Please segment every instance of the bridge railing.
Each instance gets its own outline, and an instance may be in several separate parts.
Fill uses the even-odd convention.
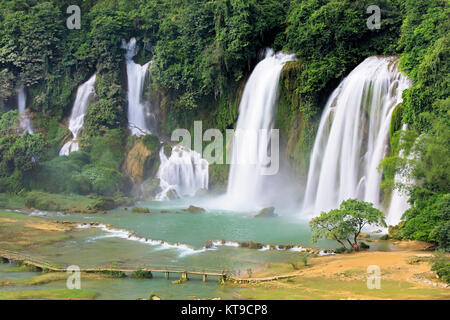
[[[158,271],[163,272],[184,273],[214,274],[221,275],[229,275],[233,273],[224,269],[206,267],[164,265],[143,264],[120,263],[122,264],[110,263],[109,264],[97,265],[80,265],[80,270],[101,271],[119,271],[126,270],[131,272],[141,270]],[[42,260],[42,258],[34,256],[28,254],[24,254],[5,249],[0,249],[0,255],[11,260],[24,261],[37,266],[57,271],[65,271],[71,264],[52,263]]]

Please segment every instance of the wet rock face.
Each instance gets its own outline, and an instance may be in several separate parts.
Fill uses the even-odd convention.
[[[261,210],[259,212],[255,217],[256,218],[264,218],[273,217],[277,217],[277,214],[275,214],[275,208],[273,207],[269,207]]]
[[[141,183],[144,177],[145,167],[145,163],[147,159],[151,156],[152,152],[146,148],[146,146],[141,141],[137,141],[136,143],[130,151],[127,156],[124,165],[124,170],[127,174],[127,175],[131,177],[135,183]]]

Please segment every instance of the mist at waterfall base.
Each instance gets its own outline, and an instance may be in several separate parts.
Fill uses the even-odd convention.
[[[127,93],[128,107],[128,122],[131,135],[140,136],[152,133],[155,120],[151,108],[151,104],[143,98],[144,86],[148,73],[148,71],[152,64],[152,60],[141,66],[132,60],[138,54],[137,39],[132,37],[128,43],[124,40],[122,40],[122,48],[126,50],[125,58],[126,62],[127,78],[127,85],[128,89]]]
[[[398,60],[393,57],[369,57],[350,73],[347,77],[332,94],[327,103],[322,116],[311,157],[307,184],[303,207],[303,215],[307,212],[311,215],[316,215],[323,211],[338,208],[341,202],[350,198],[355,198],[373,203],[375,207],[384,210],[386,205],[381,197],[382,193],[380,189],[382,174],[378,167],[382,159],[389,153],[389,131],[392,114],[395,108],[402,100],[402,92],[411,85],[410,81],[397,70]],[[394,213],[401,216],[402,212],[398,212]]]
[[[239,107],[239,115],[231,153],[231,160],[227,190],[225,195],[212,201],[211,205],[217,205],[227,210],[252,211],[271,206],[282,207],[295,206],[296,198],[294,191],[295,182],[290,177],[287,162],[277,148],[271,149],[279,141],[272,141],[271,132],[274,127],[277,112],[278,92],[279,83],[282,69],[286,62],[295,60],[294,54],[276,53],[271,49],[267,49],[265,58],[256,65],[246,84]],[[261,154],[276,156],[270,153],[275,150],[279,159],[279,171],[274,174],[266,175],[267,165],[262,162]],[[238,135],[244,132],[243,137]]]
[[[72,134],[72,140],[68,141],[61,149],[59,153],[60,156],[66,156],[75,151],[79,151],[79,144],[77,139],[79,134],[83,127],[84,122],[84,118],[87,112],[89,103],[95,95],[95,88],[96,76],[95,74],[87,81],[79,86],[69,120],[69,125],[68,127]]]

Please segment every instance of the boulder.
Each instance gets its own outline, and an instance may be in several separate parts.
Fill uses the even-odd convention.
[[[150,213],[150,210],[147,208],[137,207],[133,207],[131,211],[134,213],[142,213],[147,214],[145,213]]]
[[[269,207],[261,210],[259,212],[255,217],[256,218],[264,218],[273,217],[277,217],[277,215],[275,213],[275,208],[273,207]]]
[[[203,213],[207,212],[206,211],[205,209],[191,205],[190,207],[189,205],[189,208],[182,210],[185,212],[196,214]]]
[[[204,245],[205,248],[208,249],[212,248],[213,246],[213,241],[211,240],[207,240]]]

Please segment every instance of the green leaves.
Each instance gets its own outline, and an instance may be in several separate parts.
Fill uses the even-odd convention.
[[[313,218],[310,222],[310,227],[313,233],[312,242],[316,242],[320,238],[334,240],[338,241],[345,249],[347,242],[351,247],[355,244],[357,244],[357,238],[364,227],[371,226],[377,226],[386,227],[386,224],[383,213],[377,209],[370,203],[365,202],[354,199],[349,199],[349,200],[342,202],[339,209],[332,210],[327,213],[323,212],[319,217]]]
[[[28,174],[38,166],[40,160],[46,155],[47,147],[47,143],[42,134],[31,135],[27,133],[20,135],[19,130],[18,111],[10,111],[0,116],[0,192],[19,192],[24,186],[24,176]]]

